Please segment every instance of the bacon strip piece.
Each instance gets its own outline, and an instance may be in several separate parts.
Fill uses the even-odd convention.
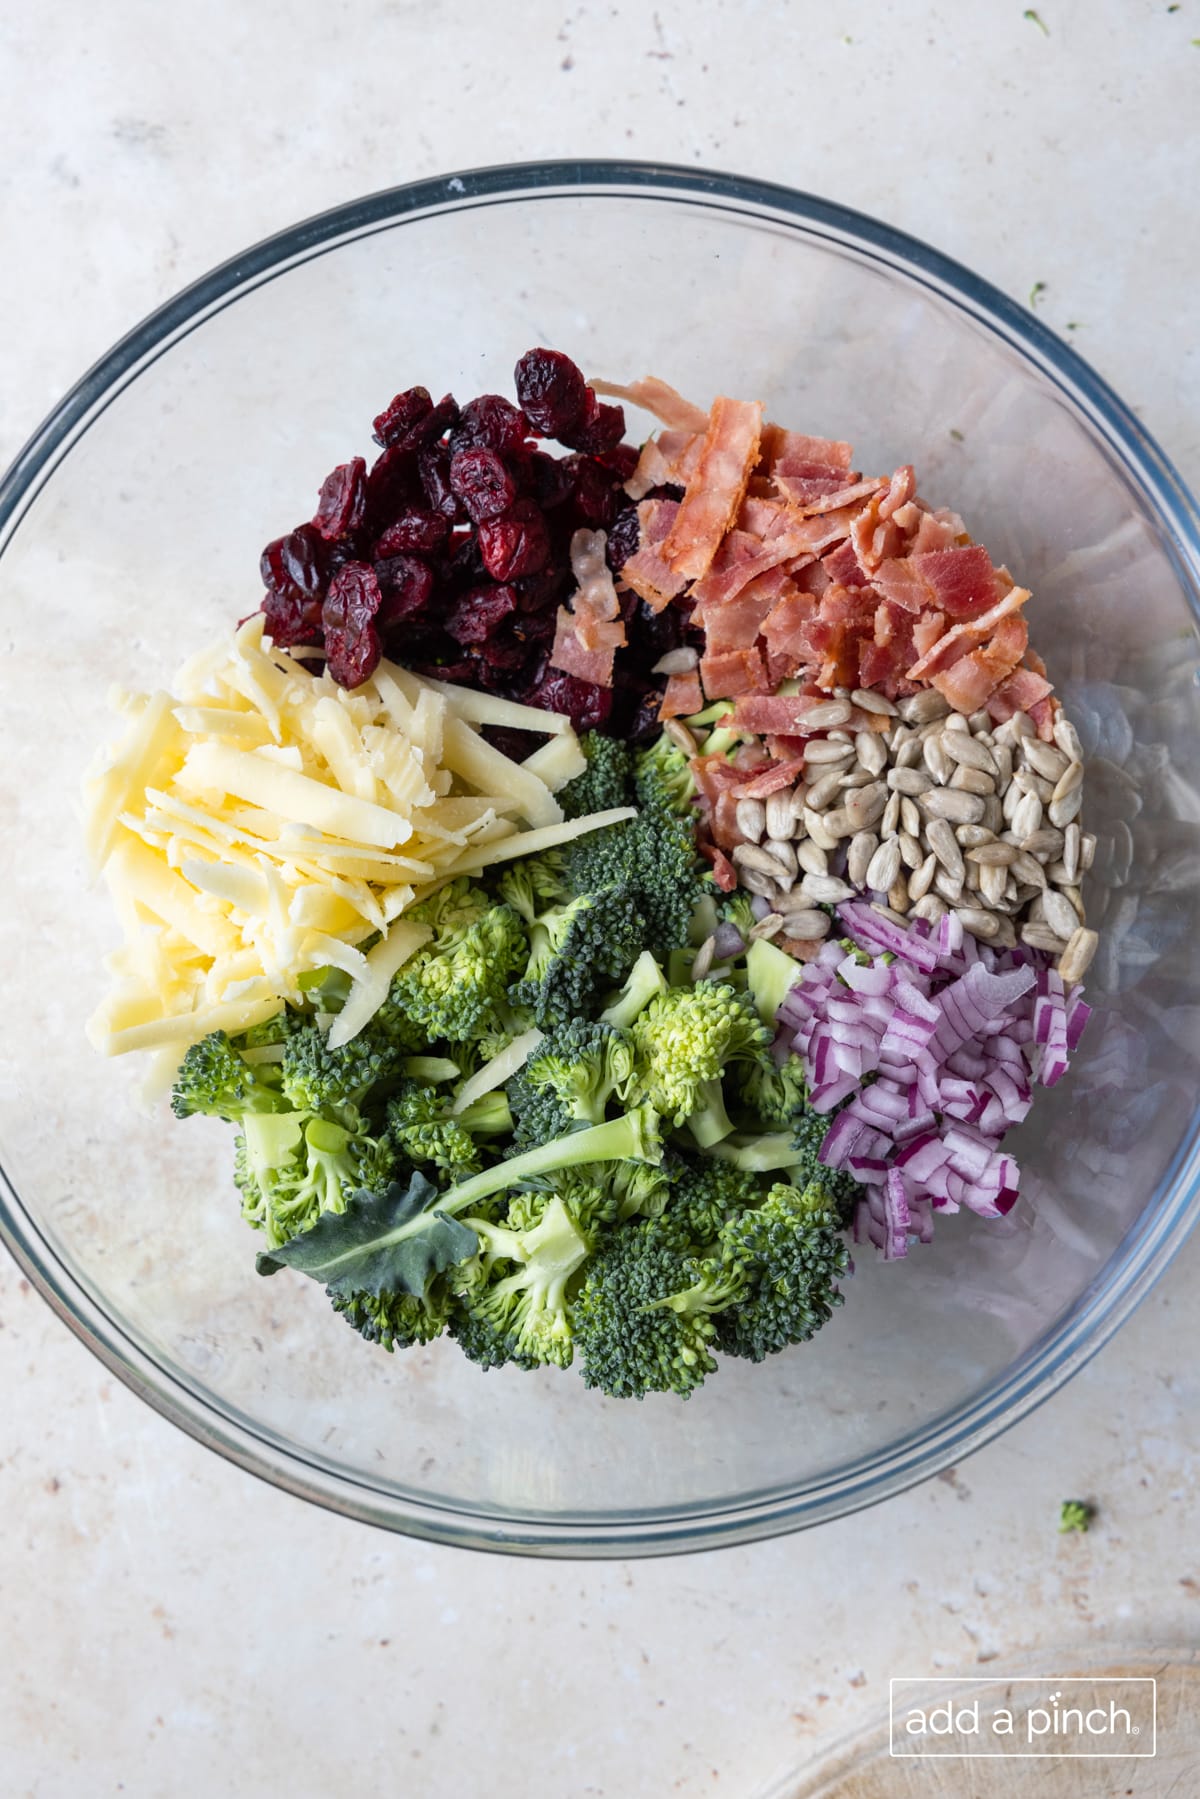
[[[863,480],[849,485],[842,484],[829,491],[813,493],[813,482],[785,475],[776,475],[775,484],[783,497],[795,505],[801,516],[808,517],[832,512],[858,501],[884,492],[887,483],[876,479]]]
[[[851,467],[852,449],[848,442],[815,437],[785,429],[773,423],[764,425],[761,444],[760,465],[767,473],[797,473],[803,465],[815,465],[844,474]]]
[[[929,552],[915,551],[908,560],[914,572],[931,590],[931,603],[954,619],[966,619],[980,615],[996,603],[995,571],[987,550],[978,544]]]
[[[935,676],[947,668],[964,652],[983,644],[1009,615],[1018,612],[1031,596],[1028,590],[1014,587],[1005,597],[979,616],[958,625],[944,635],[906,671],[909,680],[936,684]],[[1021,659],[1018,655],[1011,666]]]
[[[709,425],[709,416],[702,408],[687,400],[666,382],[655,376],[648,376],[628,384],[618,384],[601,379],[589,378],[589,384],[598,395],[632,404],[660,419],[663,424],[676,430],[704,433]]]
[[[662,611],[686,587],[686,578],[672,570],[661,549],[672,527],[680,504],[668,499],[644,500],[638,507],[640,534],[639,549],[623,564],[620,580],[657,612]]]
[[[706,655],[700,662],[700,677],[705,693],[710,700],[735,697],[741,694],[768,691],[769,683],[761,651],[755,646]]]
[[[704,702],[700,679],[695,670],[671,675],[667,682],[659,709],[659,717],[664,720],[672,717],[689,716],[701,710]]]
[[[758,773],[731,790],[736,799],[753,798],[764,799],[773,793],[794,785],[804,768],[804,757],[802,755],[791,760],[771,763],[765,771]]]
[[[763,414],[762,402],[745,402],[719,397],[714,401],[700,458],[662,551],[675,572],[696,581],[707,572],[742,503],[749,477],[758,457]]]
[[[637,466],[625,486],[625,491],[634,501],[641,500],[655,486],[672,484],[685,487],[698,461],[703,443],[703,434],[690,431],[665,429],[647,440],[642,448]]]

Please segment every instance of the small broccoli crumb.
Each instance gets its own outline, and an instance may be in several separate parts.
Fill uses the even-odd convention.
[[[1059,1533],[1078,1532],[1087,1532],[1096,1515],[1096,1507],[1089,1502],[1076,1499],[1062,1501],[1059,1526]]]

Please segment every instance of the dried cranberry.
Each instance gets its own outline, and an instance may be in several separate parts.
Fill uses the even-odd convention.
[[[545,738],[534,733],[502,726],[485,726],[481,733],[489,744],[513,762],[522,762],[545,742]]]
[[[318,533],[326,540],[333,541],[357,531],[364,521],[366,497],[366,465],[364,459],[357,457],[350,462],[334,469],[322,484],[317,509],[312,522]]]
[[[321,597],[325,582],[325,544],[312,524],[304,524],[265,547],[260,558],[260,571],[264,587],[282,598],[302,602]]]
[[[563,712],[570,716],[577,731],[602,728],[612,712],[613,696],[610,690],[550,667],[539,682],[525,694],[525,703],[549,711]]]
[[[462,409],[450,439],[451,452],[477,446],[484,447],[500,453],[519,453],[524,449],[528,433],[528,423],[523,413],[504,397],[494,394],[485,394],[467,403]]]
[[[619,573],[625,563],[638,549],[640,538],[640,525],[636,505],[629,504],[619,512],[608,532],[606,547],[606,559],[611,572]]]
[[[434,553],[445,545],[450,533],[450,522],[441,514],[429,509],[412,507],[400,515],[383,533],[374,546],[374,556],[378,559],[409,552],[428,555]]]
[[[512,673],[524,667],[529,657],[530,645],[511,627],[511,622],[507,621],[488,636],[481,646],[480,652],[482,661],[488,668]]]
[[[418,454],[417,464],[421,486],[429,507],[451,521],[460,517],[461,508],[450,482],[450,451],[440,444],[431,444],[423,447]]]
[[[395,396],[386,409],[374,419],[372,435],[375,441],[386,448],[401,441],[433,412],[433,404],[429,390],[421,386],[416,386]]]
[[[636,661],[647,667],[681,644],[683,619],[674,606],[667,606],[656,613],[644,600],[640,600],[628,626],[629,643],[636,653]]]
[[[504,620],[517,609],[517,596],[513,588],[505,584],[471,588],[457,600],[444,620],[445,629],[457,643],[467,645],[483,644]]]
[[[600,458],[605,467],[609,468],[621,484],[628,481],[636,468],[640,458],[638,450],[635,446],[621,442],[617,444]]]
[[[414,672],[450,682],[471,685],[476,681],[479,666],[473,656],[463,653],[445,634],[438,633],[433,640],[405,637],[404,664]]]
[[[371,537],[378,538],[395,519],[414,506],[423,506],[425,497],[418,474],[415,453],[402,445],[394,445],[382,453],[373,464],[366,479],[365,529]]]
[[[527,450],[521,459],[509,458],[509,465],[517,476],[521,487],[545,510],[559,506],[570,498],[574,490],[574,466],[571,458],[558,458],[539,450]]]
[[[592,459],[583,456],[574,458],[574,482],[573,511],[577,522],[592,529],[608,529],[616,518],[621,497],[613,476]]]
[[[661,725],[659,714],[663,693],[662,686],[653,686],[640,695],[623,721],[622,734],[635,743],[658,735]]]
[[[334,577],[323,605],[324,644],[329,672],[340,686],[350,689],[361,685],[372,673],[383,652],[375,621],[383,596],[374,569],[365,562],[349,562]]]
[[[534,502],[524,499],[517,501],[503,517],[480,524],[478,530],[480,550],[486,569],[496,580],[505,581],[536,573],[545,566],[550,554],[550,540],[544,517]]]
[[[518,579],[514,584],[518,594],[519,608],[522,614],[536,614],[552,607],[562,594],[571,578],[568,568],[551,563],[537,573]]]
[[[586,390],[587,404],[581,418],[566,432],[560,434],[559,440],[567,447],[589,455],[602,455],[614,449],[624,436],[625,424],[624,412],[620,406],[606,404],[598,401],[591,387]]]
[[[283,594],[274,590],[268,590],[262,603],[261,610],[265,617],[265,629],[277,646],[285,648],[298,644],[317,645],[321,643],[323,630],[321,597],[317,596],[305,599],[295,594]]]
[[[411,555],[403,554],[380,560],[374,566],[382,597],[378,618],[380,626],[385,628],[424,611],[430,602],[434,587],[433,573],[428,564]]]
[[[519,403],[531,425],[544,437],[558,438],[578,422],[584,412],[588,390],[583,376],[577,365],[563,353],[543,348],[533,348],[519,360],[515,369],[515,385]]]
[[[450,464],[450,479],[451,487],[471,520],[478,524],[497,518],[511,507],[516,497],[516,484],[497,452],[484,446],[474,446],[452,452]]]

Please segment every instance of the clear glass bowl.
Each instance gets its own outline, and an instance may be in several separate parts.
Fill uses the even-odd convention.
[[[677,1551],[781,1533],[884,1498],[975,1449],[1058,1387],[1126,1317],[1179,1245],[1197,1210],[1197,783],[1200,743],[1196,632],[1200,539],[1194,502],[1140,424],[1078,357],[1005,297],[927,248],[863,217],[779,187],[673,168],[568,163],[489,170],[393,190],[304,223],[216,270],[120,342],[43,424],[0,491],[1,815],[6,840],[3,941],[9,1024],[0,1053],[0,1226],[16,1257],[63,1318],[132,1388],[201,1441],[281,1487],[363,1520],[443,1541],[530,1553],[601,1556]],[[772,417],[809,432],[849,438],[869,471],[915,460],[925,496],[960,509],[974,532],[1034,590],[1035,638],[1079,723],[1090,758],[1087,823],[1101,838],[1087,902],[1107,934],[1090,986],[1099,1010],[1069,1080],[1043,1098],[1016,1143],[1027,1177],[1021,1207],[1001,1224],[954,1217],[901,1268],[862,1257],[843,1309],[816,1342],[757,1367],[729,1362],[692,1401],[606,1402],[571,1374],[481,1373],[448,1344],[391,1358],[363,1346],[304,1278],[259,1279],[231,1186],[229,1131],[138,1110],[135,1070],[94,1057],[82,1034],[115,933],[103,895],[85,888],[75,811],[81,768],[109,728],[107,686],[161,682],[187,652],[256,607],[261,544],[308,513],[325,469],[368,446],[372,414],[411,381],[466,395],[509,386],[515,358],[536,342],[566,347],[591,371],[621,378],[654,371],[705,403],[716,392],[763,397]]]

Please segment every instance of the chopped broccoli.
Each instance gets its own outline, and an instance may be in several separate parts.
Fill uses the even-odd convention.
[[[658,962],[649,950],[644,950],[638,957],[623,985],[600,1015],[602,1022],[618,1028],[629,1028],[653,998],[668,992],[668,986]]]
[[[706,1156],[679,1157],[681,1172],[669,1195],[669,1214],[674,1226],[692,1242],[703,1245],[713,1243],[729,1218],[760,1202],[764,1193],[761,1175]]]
[[[415,1163],[425,1166],[430,1164],[454,1180],[479,1172],[482,1163],[477,1144],[461,1120],[450,1115],[450,1101],[444,1092],[407,1080],[387,1104],[388,1131],[398,1150]]]
[[[730,893],[721,895],[716,905],[721,921],[732,924],[738,931],[745,943],[750,942],[750,933],[758,922],[753,911],[752,897],[746,890],[739,887]]]
[[[390,1353],[397,1347],[402,1349],[434,1340],[447,1326],[451,1317],[452,1298],[443,1286],[436,1286],[423,1297],[401,1292],[377,1295],[364,1292],[330,1295],[332,1306],[365,1340],[378,1344]]]
[[[761,1054],[771,1038],[747,998],[725,983],[705,982],[686,988],[673,989],[651,1001],[631,1027],[639,1059],[638,1091],[673,1125],[688,1123],[697,1142],[707,1148],[734,1129],[725,1109],[720,1077],[731,1062]]]
[[[1090,1502],[1079,1500],[1064,1500],[1061,1507],[1059,1527],[1059,1533],[1079,1532],[1086,1533],[1096,1515],[1096,1509]]]
[[[695,802],[697,790],[689,759],[669,735],[664,732],[648,747],[637,753],[634,769],[635,791],[640,804],[659,806],[679,815],[687,815]]]
[[[512,1335],[501,1332],[491,1320],[459,1302],[450,1314],[448,1333],[465,1355],[485,1371],[511,1362],[527,1371],[542,1365],[533,1357],[517,1353]]]
[[[462,876],[407,912],[406,919],[431,926],[434,938],[414,954],[394,976],[387,1000],[376,1016],[379,1029],[403,1041],[408,1052],[439,1040],[458,1044],[501,1029],[498,1014],[507,987],[525,960],[527,950],[524,923],[512,906],[494,903],[483,889]]]
[[[276,1248],[309,1229],[323,1213],[343,1213],[350,1193],[380,1182],[382,1175],[377,1143],[363,1134],[354,1134],[331,1120],[299,1113],[246,1115],[237,1144],[235,1180],[241,1192],[245,1219],[265,1234],[269,1248]]]
[[[802,1189],[781,1182],[772,1186],[762,1204],[734,1214],[721,1227],[713,1253],[696,1264],[692,1286],[658,1303],[691,1314],[700,1307],[716,1315],[717,1343],[726,1352],[758,1362],[788,1346],[811,1338],[828,1320],[843,1298],[835,1282],[847,1270],[848,1254],[833,1200],[817,1182]]]
[[[519,1232],[475,1216],[463,1221],[479,1236],[483,1267],[489,1275],[501,1261],[517,1264],[512,1272],[496,1280],[475,1279],[461,1299],[467,1312],[482,1319],[505,1344],[511,1339],[512,1356],[567,1367],[572,1360],[574,1344],[567,1297],[569,1282],[591,1253],[591,1242],[567,1210],[562,1198],[555,1193],[542,1208],[536,1224]]]
[[[531,926],[546,908],[570,897],[565,878],[561,853],[548,850],[540,855],[526,857],[505,865],[499,877],[496,888],[502,901],[510,906]]]
[[[517,1122],[516,1141],[523,1148],[564,1134],[577,1124],[597,1124],[603,1121],[609,1100],[624,1098],[636,1065],[630,1035],[599,1023],[572,1022],[551,1030],[508,1086],[509,1100]]]
[[[717,1366],[710,1350],[717,1331],[705,1309],[666,1308],[659,1302],[689,1286],[688,1245],[662,1220],[629,1222],[606,1235],[590,1260],[574,1308],[575,1338],[583,1363],[584,1383],[613,1397],[643,1398],[649,1392],[672,1392],[686,1399]]]
[[[283,1044],[280,1071],[283,1095],[294,1109],[333,1113],[353,1123],[366,1094],[397,1079],[404,1051],[381,1031],[369,1025],[346,1045],[331,1050],[325,1033],[314,1023],[307,1023],[290,1035]]]
[[[772,1130],[788,1130],[807,1111],[807,1093],[802,1059],[792,1054],[780,1065],[768,1051],[761,1056],[739,1065],[734,1076],[735,1100],[752,1113],[756,1121]]]
[[[233,1039],[234,1047],[240,1051],[282,1044],[290,1035],[305,1028],[307,1020],[304,1014],[286,1006],[277,1013],[240,1033]]]
[[[632,766],[631,747],[623,740],[592,731],[585,734],[579,742],[587,763],[586,769],[560,790],[557,796],[566,818],[573,819],[621,807],[628,803]]]
[[[509,991],[514,1004],[530,1008],[538,1025],[545,1029],[587,1016],[593,1009],[597,994],[625,978],[640,951],[645,929],[629,888],[614,886],[594,889],[540,914],[530,930],[531,952],[524,974]]]
[[[662,1162],[663,1148],[657,1115],[649,1106],[639,1106],[612,1120],[571,1133],[504,1160],[458,1184],[442,1195],[437,1208],[452,1217],[482,1199],[540,1177],[554,1175],[561,1169],[579,1168],[591,1164],[632,1161],[656,1165]]]
[[[262,1064],[252,1066],[243,1060],[224,1031],[215,1031],[189,1047],[176,1077],[170,1103],[177,1119],[200,1115],[218,1116],[230,1122],[239,1123],[247,1114],[289,1110],[289,1102],[282,1097],[274,1078],[274,1065]]]

